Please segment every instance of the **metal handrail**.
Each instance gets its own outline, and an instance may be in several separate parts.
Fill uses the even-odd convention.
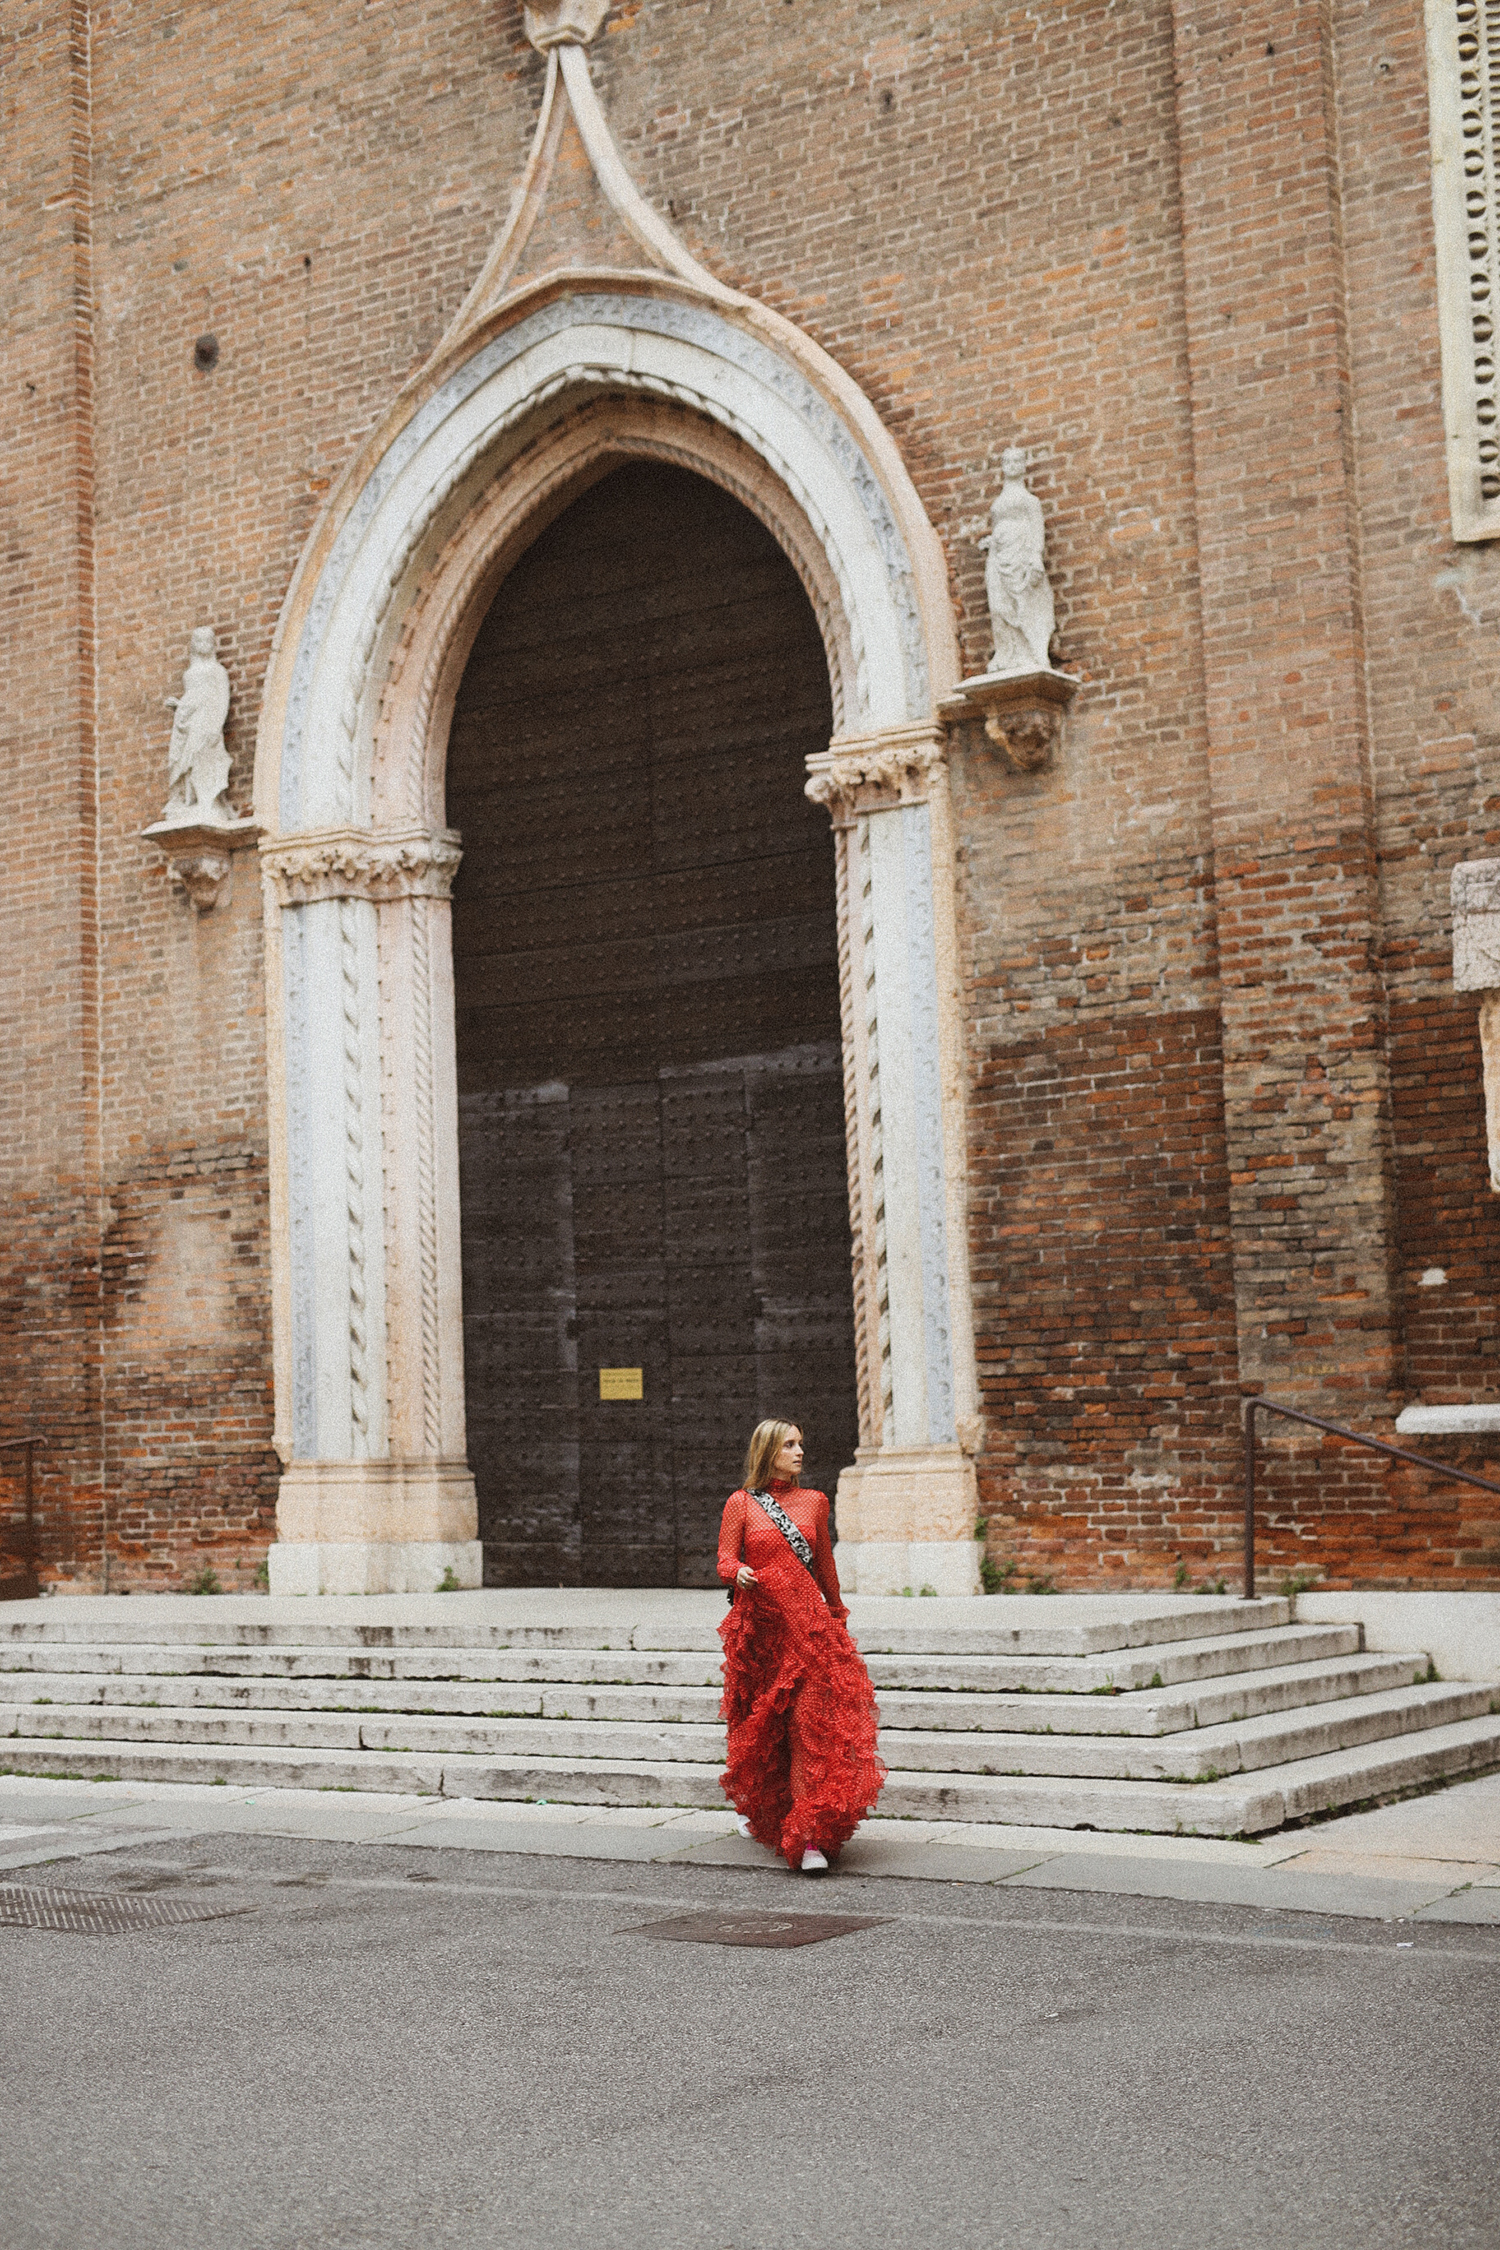
[[[20,1582],[24,1590],[16,1599],[36,1595],[40,1587],[34,1501],[34,1463],[35,1449],[50,1442],[44,1434],[34,1434],[26,1437],[0,1441],[0,1450],[25,1450],[25,1549],[22,1568],[10,1581],[0,1579],[0,1583]]]
[[[1471,1484],[1491,1492],[1500,1492],[1500,1483],[1356,1432],[1318,1416],[1257,1396],[1244,1401],[1245,1494],[1244,1513],[1244,1599],[1255,1599],[1255,1561],[1254,1557],[1256,1449],[1255,1414],[1268,1413],[1316,1428],[1364,1448],[1434,1472],[1443,1477]]]

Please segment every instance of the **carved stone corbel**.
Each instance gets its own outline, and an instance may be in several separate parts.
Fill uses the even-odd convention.
[[[524,26],[527,38],[540,53],[564,45],[588,45],[597,34],[607,16],[611,0],[528,0],[524,10]]]
[[[157,822],[141,832],[163,852],[171,885],[185,894],[198,914],[214,910],[232,872],[232,854],[256,842],[263,832],[259,824],[249,818],[232,822]]]
[[[1500,1194],[1500,859],[1459,863],[1452,870],[1450,890],[1453,915],[1453,981],[1456,989],[1480,994],[1479,1021],[1485,1103],[1490,1188]]]
[[[982,723],[984,737],[1000,751],[1013,772],[1030,774],[1051,766],[1061,738],[1063,718],[1080,684],[1075,676],[1050,670],[1016,674],[982,674],[966,680],[941,704],[941,716],[951,724]]]

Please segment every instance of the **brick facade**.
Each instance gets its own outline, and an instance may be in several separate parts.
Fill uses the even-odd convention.
[[[1234,1565],[1241,1394],[1260,1389],[1384,1435],[1404,1403],[1500,1398],[1500,1218],[1487,1185],[1474,999],[1451,988],[1447,877],[1454,862],[1500,851],[1495,712],[1500,555],[1452,543],[1443,453],[1421,0],[1098,0],[1038,9],[977,0],[638,0],[616,8],[590,55],[597,92],[637,185],[712,271],[794,319],[850,373],[894,435],[947,552],[966,670],[989,653],[978,533],[1006,442],[1024,443],[1046,518],[1063,663],[1084,680],[1053,769],[1016,776],[974,746],[953,756],[970,1118],[970,1247],[984,1427],[979,1484],[996,1562],[1070,1586],[1211,1579]],[[25,0],[0,41],[8,153],[3,732],[7,1061],[0,1156],[4,1434],[42,1428],[48,1573],[91,1583],[135,1584],[251,1583],[274,1521],[262,931],[252,854],[211,916],[194,916],[139,833],[162,807],[166,722],[193,624],[211,620],[231,676],[235,803],[245,805],[262,680],[292,570],[341,467],[439,339],[487,254],[527,154],[543,77],[514,0],[322,0],[316,10]],[[1267,1559],[1349,1584],[1500,1584],[1500,1515],[1488,1496],[1277,1439],[1267,1473]],[[211,332],[219,364],[195,370],[193,340]]]

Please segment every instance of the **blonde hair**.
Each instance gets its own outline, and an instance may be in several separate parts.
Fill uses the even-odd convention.
[[[801,1435],[801,1426],[785,1419],[765,1419],[757,1425],[750,1439],[745,1459],[743,1489],[763,1488],[770,1480],[776,1458],[783,1444],[793,1435]]]

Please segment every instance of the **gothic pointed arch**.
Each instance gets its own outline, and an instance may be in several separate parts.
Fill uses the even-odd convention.
[[[836,827],[862,1444],[841,1494],[843,1535],[871,1588],[891,1574],[971,1590],[974,1383],[964,1239],[963,1116],[951,847],[941,706],[959,672],[944,553],[892,439],[847,373],[789,321],[708,276],[634,193],[593,99],[580,31],[552,42],[538,140],[500,242],[446,339],[353,458],[299,561],[273,643],[257,742],[255,801],[266,879],[278,1448],[285,1463],[272,1582],[291,1588],[477,1582],[473,1489],[465,1460],[449,893],[462,842],[444,827],[443,762],[454,693],[479,621],[513,560],[587,483],[631,456],[675,460],[731,490],[772,531],[800,574],[823,633],[836,721],[830,748],[810,761],[809,792],[830,807]],[[580,134],[603,191],[642,255],[640,267],[570,268],[520,279],[563,124]]]

